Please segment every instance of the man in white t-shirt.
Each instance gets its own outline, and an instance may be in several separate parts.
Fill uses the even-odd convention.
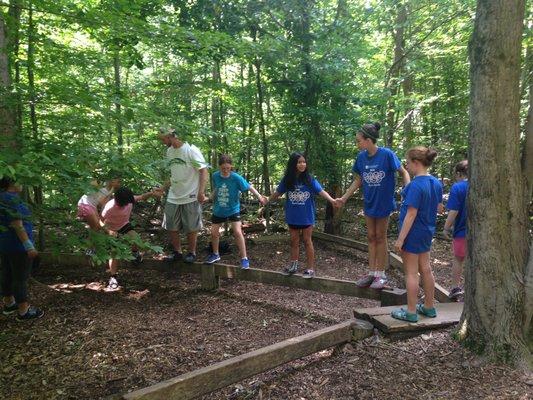
[[[167,257],[167,261],[177,261],[182,259],[190,264],[196,260],[196,246],[198,233],[202,226],[202,213],[201,204],[206,200],[205,189],[208,177],[207,164],[203,156],[198,148],[183,141],[176,137],[176,133],[173,129],[159,135],[160,140],[168,147],[166,155],[171,174],[166,201],[162,226],[169,232],[171,243],[173,247],[173,254]],[[181,248],[180,232],[186,234],[188,243],[188,254],[183,258]]]

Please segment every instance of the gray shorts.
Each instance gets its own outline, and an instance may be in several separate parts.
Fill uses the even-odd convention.
[[[176,231],[187,234],[187,233],[199,231],[202,227],[202,208],[198,201],[185,204],[175,204],[167,202],[165,205],[164,214],[162,225],[163,228],[169,231]]]

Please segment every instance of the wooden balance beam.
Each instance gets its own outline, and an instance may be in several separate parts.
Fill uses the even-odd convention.
[[[354,340],[360,340],[373,335],[373,326],[369,322],[355,319],[351,319],[338,324],[303,335],[285,340],[263,348],[219,362],[203,368],[175,377],[145,388],[121,395],[112,397],[116,399],[137,400],[164,400],[175,399],[183,400],[192,399],[212,392],[283,364],[328,348]]]
[[[360,288],[352,281],[319,277],[307,279],[298,274],[287,276],[280,272],[275,271],[251,268],[246,271],[237,266],[217,263],[209,265],[200,263],[189,264],[182,262],[171,263],[154,259],[145,259],[140,266],[134,266],[128,262],[120,261],[119,266],[128,268],[147,269],[162,271],[170,271],[180,274],[190,273],[201,275],[201,285],[204,290],[217,290],[220,285],[220,278],[232,279],[294,288],[326,293],[377,300],[381,301],[382,306],[406,304],[406,291],[402,289],[393,289],[375,290],[368,288]],[[86,266],[92,266],[91,261],[88,257],[78,254],[64,254],[40,253],[43,264]]]

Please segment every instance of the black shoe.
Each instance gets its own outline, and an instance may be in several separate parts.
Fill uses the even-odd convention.
[[[283,269],[283,274],[286,275],[291,275],[297,272],[298,268],[298,262],[292,262],[289,266]]]
[[[184,261],[187,263],[194,263],[196,260],[196,255],[190,252],[185,256]]]
[[[181,252],[174,251],[173,253],[165,257],[164,256],[164,261],[169,262],[174,262],[181,261],[183,260],[183,256]]]
[[[132,262],[133,265],[137,266],[141,264],[143,260],[143,257],[141,253],[139,252],[133,252],[132,254],[134,258],[134,259]]]
[[[18,310],[18,305],[15,303],[11,304],[13,305],[4,305],[3,308],[2,312],[4,315],[8,315],[12,314]]]
[[[44,314],[44,311],[40,310],[40,309],[33,306],[30,306],[27,311],[24,315],[17,315],[16,319],[18,320],[16,321],[23,321],[41,318]]]

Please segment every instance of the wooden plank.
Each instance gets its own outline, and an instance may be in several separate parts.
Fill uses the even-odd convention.
[[[215,276],[215,268],[213,264],[200,264],[201,274],[201,285],[203,290],[211,291],[219,288],[219,276]]]
[[[313,238],[314,238],[328,242],[330,242],[359,250],[361,251],[368,252],[368,244],[361,242],[355,241],[355,240],[343,237],[324,233],[323,232],[313,231]]]
[[[260,283],[282,286],[315,291],[325,293],[329,293],[370,299],[381,300],[381,292],[370,288],[360,288],[356,286],[355,282],[343,280],[317,277],[306,279],[298,274],[287,276],[280,272],[268,270],[256,269],[251,268],[247,270],[243,270],[239,267],[231,265],[217,263],[215,266],[215,274],[223,278],[227,278]]]
[[[130,393],[124,394],[123,399],[136,400],[142,399],[147,400],[190,399],[207,394],[249,377],[276,367],[282,364],[314,353],[319,351],[351,340],[352,336],[363,338],[373,335],[373,327],[365,321],[357,321],[352,319],[339,324],[296,337],[205,367]]]
[[[415,331],[442,328],[458,323],[462,313],[463,307],[463,303],[443,303],[436,304],[437,314],[437,318],[430,318],[420,315],[418,323],[411,323],[395,319],[390,316],[391,311],[398,308],[393,306],[389,307],[385,307],[361,309],[354,310],[354,314],[356,318],[360,318],[370,322],[385,333],[391,333]]]

